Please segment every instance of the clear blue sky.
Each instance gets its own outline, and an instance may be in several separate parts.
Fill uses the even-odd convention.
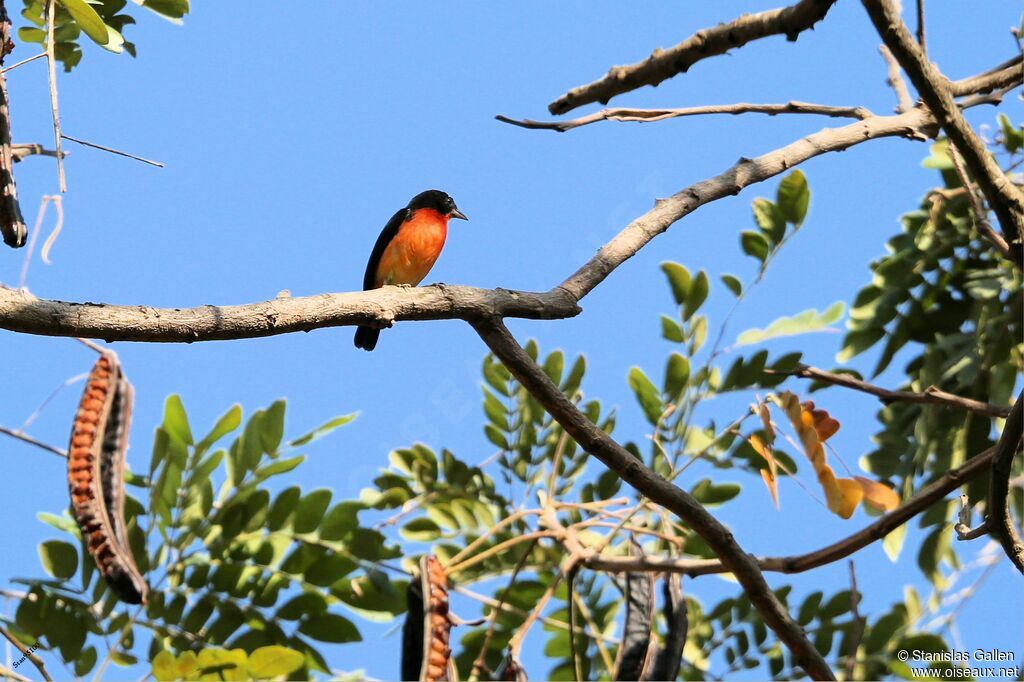
[[[561,281],[631,219],[679,188],[836,121],[805,117],[706,117],[645,124],[604,123],[565,134],[522,130],[493,121],[494,114],[545,118],[547,103],[566,90],[716,22],[779,3],[617,3],[262,3],[199,2],[180,28],[143,13],[127,37],[139,44],[139,58],[114,57],[88,45],[82,66],[59,82],[65,132],[166,162],[163,171],[69,144],[65,229],[52,252],[53,266],[33,262],[27,285],[39,297],[176,307],[261,301],[286,288],[298,295],[358,289],[367,255],[383,223],[416,192],[433,186],[451,192],[472,222],[456,224],[429,281],[542,290]],[[331,486],[337,499],[356,495],[386,463],[389,449],[419,441],[478,462],[492,451],[481,431],[479,371],[485,348],[466,324],[448,321],[404,324],[386,332],[372,355],[353,349],[350,328],[239,342],[186,345],[115,345],[138,394],[130,461],[141,470],[167,394],[179,392],[200,429],[237,401],[249,412],[283,396],[289,400],[289,430],[295,434],[341,412],[361,411],[357,422],[309,448],[310,459],[293,478],[305,487]],[[813,193],[810,218],[730,324],[732,334],[802,310],[848,299],[869,279],[868,264],[936,177],[918,166],[927,146],[885,139],[804,165]],[[738,249],[738,232],[751,227],[750,200],[775,192],[771,183],[701,209],[657,239],[584,300],[584,314],[568,322],[512,322],[515,335],[589,359],[585,393],[619,409],[618,437],[641,441],[646,426],[624,379],[632,363],[659,375],[670,345],[660,338],[658,316],[672,307],[658,264],[665,260],[749,279],[755,267]],[[620,105],[661,106],[801,100],[890,111],[894,103],[874,33],[859,3],[847,0],[794,45],[775,37],[693,67],[691,74],[617,99]],[[62,461],[4,438],[0,578],[40,574],[35,545],[54,534],[34,516],[68,505]],[[828,514],[790,482],[782,484],[782,511],[775,514],[759,481],[727,472],[749,488],[738,502],[719,510],[747,551],[785,555],[815,549],[867,523],[862,511],[846,522]],[[930,2],[928,43],[935,61],[952,77],[971,75],[1014,54],[1009,28],[1019,21],[1019,3],[1004,0],[983,3]],[[73,341],[1,333],[4,425],[17,426],[58,383],[88,369],[94,355]],[[1020,650],[1021,582],[1004,561],[963,610],[959,627],[964,646]],[[899,600],[907,580],[927,594],[914,562],[920,537],[915,524],[899,563],[890,563],[877,543],[855,556],[869,613]],[[44,63],[39,61],[8,74],[16,142],[52,143]],[[827,408],[844,423],[834,446],[850,465],[871,448],[876,401],[831,390]],[[331,649],[331,665],[394,679],[400,640],[362,622],[365,644]],[[22,205],[31,226],[40,196],[58,189],[53,162],[33,157],[16,169]],[[33,436],[63,446],[78,388],[62,393],[31,428]],[[792,582],[797,595],[847,586],[845,561],[801,576],[768,576],[775,586]],[[799,347],[814,364],[832,367],[841,335],[820,334],[771,344],[772,351]],[[712,576],[688,583],[691,591],[710,604],[733,588]],[[16,284],[23,252],[1,250],[0,281]],[[712,322],[720,321],[732,298],[719,284],[708,303]],[[713,410],[721,421],[735,416],[743,403],[723,402]],[[971,120],[991,124],[995,112],[975,109]],[[961,547],[965,562],[980,550],[980,541]],[[1018,618],[1016,624],[991,618],[995,609]],[[20,46],[11,60],[31,55],[32,46]],[[526,643],[536,651],[542,644],[538,631]],[[871,369],[872,353],[856,366]]]

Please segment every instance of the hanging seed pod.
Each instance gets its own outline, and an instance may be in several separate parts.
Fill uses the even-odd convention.
[[[4,243],[14,248],[18,248],[24,245],[26,241],[27,231],[17,198],[17,192],[13,172],[14,157],[11,142],[10,112],[5,77],[0,70],[0,230]],[[3,3],[0,3],[0,67],[6,56],[14,47],[11,37],[11,23]]]
[[[438,560],[433,555],[426,555],[421,559],[418,580],[411,581],[407,594],[408,611],[403,628],[402,680],[420,680],[424,682],[446,682],[455,679],[450,646],[450,631],[452,623],[449,614],[449,602],[446,573]]]
[[[651,655],[650,646],[653,610],[654,606],[653,591],[653,575],[647,572],[631,572],[626,574],[626,609],[623,635],[616,659],[613,680],[640,680],[643,672],[647,666]],[[635,538],[631,538],[630,554],[639,557],[643,552]]]
[[[663,613],[667,626],[664,645],[656,647],[652,664],[644,673],[641,679],[653,681],[677,679],[681,666],[683,653],[688,634],[688,614],[686,602],[681,589],[682,577],[677,574],[666,574],[663,579]]]
[[[97,361],[89,376],[74,420],[68,454],[68,476],[73,514],[100,573],[114,592],[122,601],[132,604],[145,603],[149,588],[134,562],[128,541],[124,518],[124,469],[134,392],[122,373],[116,354],[104,353]]]

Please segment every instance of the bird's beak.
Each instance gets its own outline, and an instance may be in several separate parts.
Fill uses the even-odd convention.
[[[451,217],[468,221],[468,217],[457,208],[454,208],[451,213]]]

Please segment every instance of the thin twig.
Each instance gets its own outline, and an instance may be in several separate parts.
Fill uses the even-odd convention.
[[[846,660],[847,668],[846,680],[850,681],[855,679],[855,671],[857,659],[857,652],[860,646],[864,631],[865,621],[858,610],[861,598],[858,588],[853,560],[849,560],[848,564],[851,590],[851,604],[852,628],[849,647]]]
[[[76,337],[73,339],[94,351],[100,354],[104,354],[113,352],[100,346],[96,343],[90,340],[85,338]]]
[[[889,390],[858,379],[850,375],[835,373],[799,363],[792,370],[782,371],[766,369],[767,374],[796,376],[821,381],[874,395],[884,403],[901,402],[927,404],[936,404],[959,408],[989,417],[1004,418],[1009,414],[1010,408],[991,404],[952,394],[931,386],[920,392]]]
[[[821,105],[795,101],[782,104],[758,104],[744,103],[661,109],[611,108],[570,120],[545,122],[526,119],[514,119],[499,114],[495,118],[500,121],[528,129],[547,129],[562,132],[603,120],[631,122],[651,122],[674,118],[701,115],[724,114],[736,115],[748,113],[758,113],[773,116],[781,114],[808,114],[865,120],[873,114],[864,107],[848,107]]]
[[[1,72],[5,74],[17,68],[26,64],[34,61],[48,56],[46,52],[42,52],[33,56],[20,61],[8,67],[4,67]]]
[[[989,470],[995,454],[994,447],[974,457],[958,469],[953,469],[922,489],[899,507],[858,531],[838,541],[820,549],[803,554],[784,557],[768,557],[755,559],[761,571],[791,574],[803,572],[838,561],[883,538],[897,528],[943,499],[948,493]],[[679,573],[693,577],[731,572],[719,559],[695,560],[653,556],[627,557],[592,555],[584,561],[590,569],[614,572],[645,571]]]
[[[25,420],[18,429],[19,432],[24,432],[36,419],[41,414],[43,410],[63,389],[85,379],[89,373],[80,373],[60,383],[39,405]]]
[[[52,679],[47,672],[44,663],[41,658],[22,643],[4,628],[0,626],[0,633],[16,648],[20,651],[23,656],[33,663],[46,682],[52,682]]]
[[[46,52],[48,64],[49,86],[54,134],[60,193],[66,193],[66,181],[63,163],[63,157],[61,141],[62,136],[60,125],[58,94],[56,77],[55,42],[54,38],[55,22],[55,8],[56,0],[47,0],[46,4],[47,14],[47,37]]]
[[[484,668],[489,645],[496,628],[499,613],[507,601],[519,573],[525,565],[539,540],[535,538],[527,547],[519,559],[512,572],[508,582],[496,606],[492,607],[492,613],[489,619],[490,621],[478,654],[473,663],[470,676],[471,680],[478,679],[480,671]]]
[[[60,195],[51,195],[51,203],[53,203],[56,214],[56,219],[54,227],[44,243],[40,253],[41,260],[47,265],[52,264],[49,258],[49,253],[62,230],[64,222],[64,218],[62,198]]]
[[[925,13],[924,0],[916,0],[916,14],[917,22],[916,33],[917,41],[923,54],[927,55],[925,20]]]
[[[454,586],[454,591],[478,602],[525,618],[529,616],[527,612],[507,603],[502,604],[497,600],[478,593],[461,586]],[[543,616],[539,616],[537,620],[552,627],[567,631],[570,630],[566,622]],[[580,630],[579,632],[593,639],[600,639],[613,644],[618,644],[618,640],[597,632],[586,630]]]
[[[165,164],[112,148],[62,134],[62,138],[82,145],[125,157],[150,165],[161,168],[165,168]]]
[[[14,430],[0,426],[0,434],[6,435],[49,452],[58,456],[65,458],[67,457],[67,452],[59,448],[47,444],[25,434],[18,430]]]
[[[987,217],[987,212],[974,190],[973,185],[964,167],[962,157],[954,144],[948,144],[948,150],[950,158],[971,205],[975,227],[980,234],[987,239],[1009,260],[1019,268],[1023,266],[1014,257],[1009,245],[1003,237],[991,227]]]
[[[887,83],[894,91],[897,97],[897,106],[893,109],[898,114],[910,110],[914,105],[905,81],[902,76],[899,64],[896,60],[887,46],[883,44],[878,48],[887,65]]]

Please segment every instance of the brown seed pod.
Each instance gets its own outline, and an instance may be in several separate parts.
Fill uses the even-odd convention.
[[[652,629],[654,602],[652,574],[645,572],[629,572],[626,577],[626,611],[622,638],[615,664],[613,680],[639,680],[650,662],[652,654],[650,645]],[[643,551],[635,538],[631,538],[630,554],[634,556],[643,556]]]
[[[688,634],[688,611],[681,584],[681,576],[677,574],[666,574],[663,579],[663,605],[662,609],[667,628],[663,646],[654,645],[655,650],[653,662],[642,675],[642,680],[674,680],[678,677],[682,662],[683,652]]]
[[[494,673],[493,679],[497,681],[506,682],[528,682],[528,677],[525,670],[512,651],[509,651],[506,655],[502,662]]]
[[[124,518],[124,459],[127,446],[134,392],[122,373],[116,354],[104,353],[96,362],[88,378],[74,420],[68,453],[68,475],[72,510],[88,549],[104,579],[121,600],[131,604],[145,603],[148,588],[134,561],[128,544]]]
[[[19,205],[13,171],[14,158],[11,143],[11,130],[9,105],[5,77],[0,71],[0,233],[4,242],[14,248],[22,247],[26,243],[27,229]],[[0,2],[0,66],[3,66],[4,57],[14,48],[10,38],[11,23],[4,6]]]
[[[452,624],[449,614],[449,602],[446,572],[437,559],[431,555],[426,555],[421,559],[418,580],[411,581],[407,594],[408,611],[403,629],[402,680],[416,679],[425,682],[444,682],[455,679],[450,644],[450,631]]]

